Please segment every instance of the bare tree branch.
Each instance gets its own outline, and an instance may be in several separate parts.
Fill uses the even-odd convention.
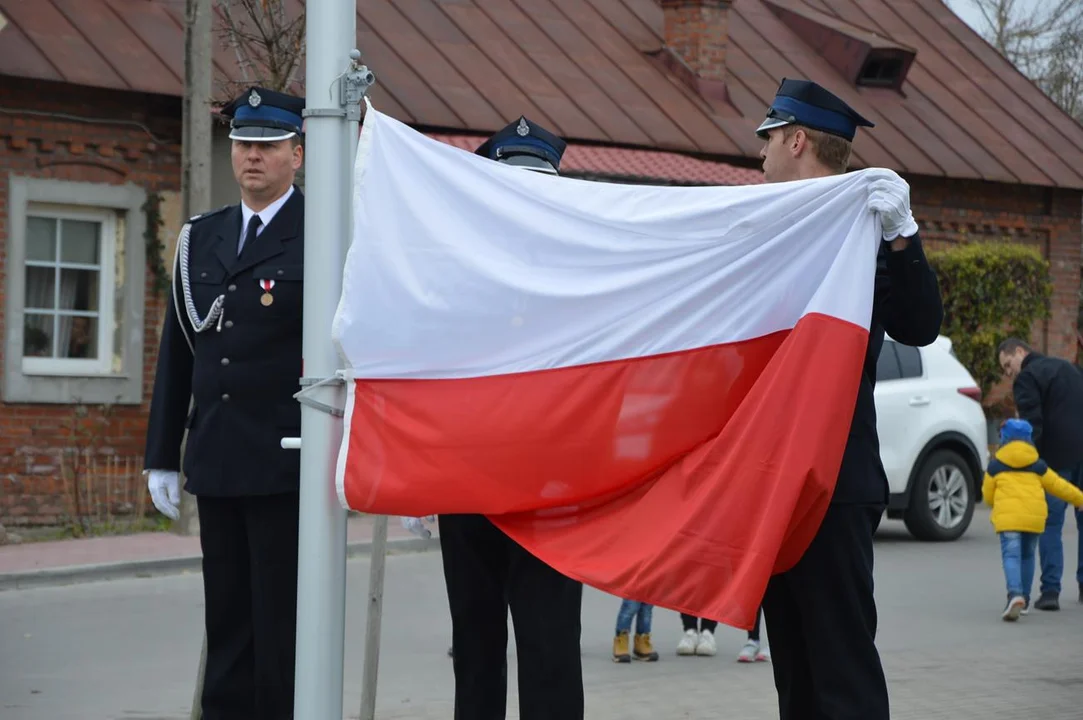
[[[242,50],[239,29],[231,11],[231,3],[227,0],[218,0],[218,4],[223,12],[227,27],[224,33],[228,46],[234,51],[243,80],[244,84],[251,84],[252,80],[250,73],[251,65],[247,54]]]
[[[223,41],[236,54],[245,84],[257,84],[278,91],[288,91],[294,83],[305,53],[305,23],[303,14],[293,17],[288,12],[285,0],[216,0],[225,20],[225,27],[220,31]],[[238,90],[237,83],[226,80],[221,84],[230,89],[230,97]]]
[[[1039,2],[1020,2],[1016,0],[956,0],[956,4],[968,4],[978,10],[984,22],[981,33],[1004,57],[1042,89],[1053,101],[1070,114],[1083,122],[1083,0],[1043,0]]]

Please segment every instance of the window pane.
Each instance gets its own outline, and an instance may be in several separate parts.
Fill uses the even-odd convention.
[[[69,358],[97,359],[98,355],[97,342],[98,322],[97,318],[65,316],[59,316],[57,343],[58,357]]]
[[[52,357],[53,353],[52,348],[53,328],[54,330],[53,316],[49,315],[26,313],[24,317],[24,347],[23,351],[24,357]]]
[[[26,232],[26,259],[33,261],[56,261],[56,220],[50,218],[28,217]]]
[[[61,274],[60,297],[60,309],[97,312],[100,308],[99,299],[99,271],[62,269]]]
[[[915,347],[903,345],[897,345],[897,350],[903,378],[912,378],[921,377],[922,373],[922,364],[919,350]]]
[[[55,283],[56,271],[54,267],[26,267],[26,283],[24,304],[26,309],[55,309]]]
[[[878,357],[876,378],[878,382],[899,379],[900,373],[898,362],[896,358],[895,343],[889,341],[885,341]]]
[[[100,232],[100,224],[95,222],[70,220],[63,220],[61,227],[61,261],[69,263],[99,264],[98,248]]]

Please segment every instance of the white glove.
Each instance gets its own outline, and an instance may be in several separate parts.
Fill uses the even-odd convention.
[[[426,521],[431,522],[435,522],[435,516],[428,516],[419,518],[415,517],[402,517],[401,522],[403,527],[410,532],[424,539],[428,539],[432,537],[431,531],[424,524]]]
[[[868,209],[880,215],[884,239],[891,241],[900,236],[909,237],[915,234],[919,228],[912,214],[910,206],[910,188],[907,182],[893,171],[885,169],[876,169],[870,172],[871,181],[869,188]]]
[[[179,519],[179,512],[178,505],[180,501],[179,490],[179,475],[176,471],[149,470],[148,487],[153,503],[159,512],[174,520]]]

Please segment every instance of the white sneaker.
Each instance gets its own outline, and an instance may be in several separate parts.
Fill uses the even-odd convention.
[[[699,642],[699,635],[696,630],[686,630],[677,647],[677,654],[680,656],[691,656],[696,654],[696,650]]]
[[[760,652],[760,647],[759,643],[753,640],[747,640],[738,655],[737,660],[740,663],[752,663],[756,661],[758,653]]]
[[[705,630],[700,633],[699,641],[695,649],[695,654],[699,656],[714,656],[717,651],[716,641],[712,632],[708,630]]]
[[[765,646],[761,646],[760,650],[757,653],[755,658],[756,662],[769,662],[771,659],[770,649]]]
[[[1002,614],[1002,618],[1006,621],[1013,621],[1017,620],[1026,604],[1023,596],[1010,596],[1007,606]]]

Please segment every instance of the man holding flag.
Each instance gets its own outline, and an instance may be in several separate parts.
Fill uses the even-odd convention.
[[[886,332],[899,342],[916,346],[928,345],[937,338],[943,316],[937,278],[925,259],[909,204],[909,187],[898,176],[875,180],[870,186],[869,207],[880,216],[884,242],[878,255],[872,321],[855,410],[831,504],[810,546],[794,567],[770,579],[763,605],[772,649],[781,720],[889,720],[888,692],[875,640],[877,617],[873,589],[873,536],[887,504],[888,485],[880,457],[873,392],[877,361]],[[773,183],[846,173],[857,126],[874,126],[837,97],[813,82],[784,79],[766,118],[756,132],[766,143],[761,151],[766,182]]]

